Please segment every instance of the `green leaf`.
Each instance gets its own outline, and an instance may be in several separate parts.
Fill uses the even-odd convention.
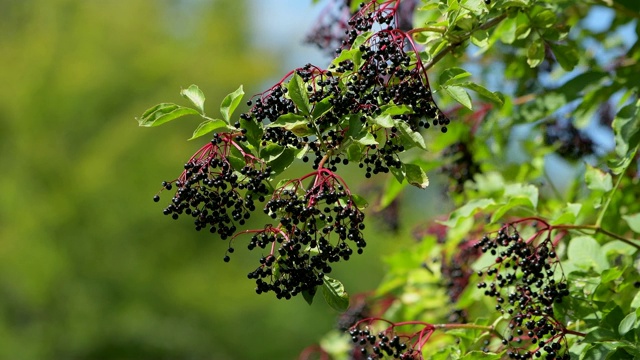
[[[154,127],[187,115],[197,115],[200,113],[196,110],[191,108],[184,107],[171,103],[161,103],[145,111],[141,118],[137,119],[139,126],[146,127]]]
[[[312,114],[311,114],[314,121],[321,117],[322,116],[332,108],[332,106],[329,101],[329,98],[325,98],[319,102],[315,103],[313,107]]]
[[[612,126],[614,130],[616,145],[616,153],[621,157],[625,157],[628,155],[629,151],[635,149],[640,143],[640,100],[638,102],[626,105],[619,111],[613,121]]]
[[[266,160],[264,161],[270,162],[274,160],[278,157],[283,153],[285,149],[284,147],[274,143],[269,143],[269,144],[261,149],[260,154],[260,158]]]
[[[306,290],[302,291],[302,295],[305,301],[310,305],[312,305],[316,292],[315,290],[317,287],[313,289],[313,291]]]
[[[413,131],[407,123],[403,121],[395,121],[395,125],[400,131],[403,142],[411,145],[416,146],[426,151],[426,144],[423,136],[419,132]]]
[[[527,51],[527,62],[530,67],[534,68],[541,64],[544,60],[545,54],[545,46],[543,40],[532,41],[532,43]]]
[[[259,124],[251,119],[247,120],[240,118],[240,124],[241,128],[247,130],[246,134],[245,134],[247,138],[247,142],[253,146],[256,150],[260,147],[261,139],[263,132],[262,124]]]
[[[475,45],[481,48],[485,47],[489,44],[488,43],[489,36],[487,31],[482,29],[478,29],[471,34],[471,42]]]
[[[451,67],[453,68],[448,68],[443,71],[440,76],[439,81],[441,85],[449,85],[454,84],[458,80],[470,77],[472,73],[470,73],[465,70],[461,68],[455,67]]]
[[[310,115],[310,105],[308,96],[305,84],[303,80],[300,75],[296,71],[293,75],[288,84],[288,92],[289,96],[294,103],[303,115]]]
[[[186,89],[181,90],[181,95],[185,97],[191,101],[196,107],[200,112],[200,113],[204,115],[204,107],[205,97],[203,93],[197,85],[191,85]]]
[[[385,114],[378,116],[370,120],[371,122],[384,128],[391,128],[395,125],[393,120],[390,115],[386,114]]]
[[[354,139],[357,143],[367,146],[368,145],[377,145],[378,143],[372,134],[368,132],[364,132],[358,135],[361,137]]]
[[[404,166],[406,177],[408,183],[419,188],[424,189],[429,186],[429,180],[427,176],[420,166],[413,164],[403,164]]]
[[[492,92],[484,87],[478,84],[470,82],[465,82],[458,85],[469,89],[477,93],[482,97],[490,101],[499,106],[503,106],[504,102],[502,95],[498,92]]]
[[[553,26],[557,20],[557,16],[555,12],[549,9],[543,9],[536,14],[531,18],[532,25],[538,28],[548,28]]]
[[[586,168],[585,179],[587,187],[592,190],[597,191],[610,192],[613,188],[613,183],[612,178],[610,174],[592,166],[586,163]]]
[[[495,201],[492,199],[475,199],[470,201],[461,207],[452,212],[448,220],[440,223],[446,226],[451,227],[455,227],[463,220],[472,216],[479,211],[487,208],[495,204]]]
[[[464,106],[472,111],[472,103],[471,98],[467,92],[463,87],[459,86],[443,86],[442,89],[445,92],[450,96],[456,101]]]
[[[637,320],[637,316],[635,311],[633,311],[627,315],[620,323],[618,327],[618,333],[622,336],[623,336],[628,333],[628,332],[634,328]]]
[[[246,167],[246,162],[241,157],[229,155],[226,159],[230,163],[232,168],[238,171],[240,171],[245,165]]]
[[[308,126],[308,119],[304,116],[292,113],[287,113],[282,115],[274,122],[268,125],[267,127],[281,127],[292,132],[298,136],[305,136],[315,134]]]
[[[550,222],[552,225],[565,224],[571,223],[575,222],[579,213],[582,208],[582,204],[578,203],[567,203],[562,210],[563,211]]]
[[[347,310],[349,306],[349,298],[347,293],[345,292],[343,284],[339,281],[335,279],[329,277],[325,275],[323,279],[323,295],[325,299],[329,306],[338,311],[343,312]]]
[[[369,204],[368,203],[366,199],[359,195],[351,193],[351,199],[358,209],[362,210],[363,209],[367,208]]]
[[[392,115],[390,116],[408,114],[413,113],[413,109],[410,107],[406,105],[384,105],[380,107],[381,113],[381,115]]]
[[[554,54],[556,60],[565,71],[569,71],[573,70],[578,63],[579,59],[579,54],[574,46],[550,42],[550,46]]]
[[[593,267],[597,272],[601,272],[609,267],[609,265],[605,255],[601,248],[600,244],[591,236],[579,236],[570,240],[567,252],[569,260],[575,265],[583,269],[588,270]]]
[[[351,143],[347,148],[347,159],[350,161],[359,161],[362,157],[362,153],[363,149],[361,145],[357,143]]]
[[[203,122],[197,127],[192,136],[189,140],[192,140],[199,137],[209,133],[217,129],[222,128],[227,126],[227,124],[224,120],[218,119],[214,119],[212,120],[207,120]]]
[[[229,123],[231,116],[239,104],[242,99],[244,95],[243,87],[241,84],[238,89],[231,93],[226,96],[223,100],[220,107],[220,112],[224,119]]]
[[[295,152],[291,149],[286,148],[281,154],[267,164],[272,168],[273,175],[277,175],[283,172],[287,168],[291,165],[295,158]]]
[[[627,223],[631,229],[633,231],[636,233],[640,233],[640,213],[634,213],[636,214],[627,215],[623,215],[622,217]]]
[[[498,35],[501,41],[506,44],[511,44],[516,40],[517,20],[514,13],[512,15],[504,20],[497,26],[495,30],[495,34]]]

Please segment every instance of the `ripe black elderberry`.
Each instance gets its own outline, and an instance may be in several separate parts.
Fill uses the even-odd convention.
[[[422,348],[435,329],[432,325],[419,322],[393,323],[383,319],[375,318],[367,318],[359,321],[350,328],[348,332],[353,343],[353,358],[380,359],[386,359],[391,358],[395,359],[412,360],[423,359],[422,352]],[[423,327],[413,334],[407,334],[398,332],[396,328],[407,325],[415,325]],[[379,331],[373,330],[379,328],[377,323],[385,323],[387,327]]]
[[[269,255],[263,258],[259,267],[247,276],[256,280],[256,293],[274,292],[278,298],[289,298],[304,291],[313,294],[317,285],[322,285],[324,276],[332,271],[331,264],[343,260],[348,260],[356,252],[361,255],[366,244],[362,236],[364,215],[358,207],[344,182],[336,175],[325,167],[302,178],[290,181],[276,190],[273,196],[264,206],[264,212],[280,224],[276,227],[270,225],[254,234],[247,247],[251,250],[257,248],[270,249]],[[311,179],[312,183],[307,187],[302,184],[305,179]]]
[[[171,202],[164,210],[164,215],[170,215],[175,219],[184,214],[193,216],[196,230],[208,228],[210,232],[218,234],[223,240],[232,236],[237,230],[237,225],[243,225],[256,208],[255,201],[263,199],[269,192],[267,183],[272,169],[249,154],[244,154],[246,163],[244,167],[236,170],[229,160],[230,147],[234,146],[234,136],[230,134],[216,134],[211,142],[199,149],[184,166],[183,172],[176,180],[169,182],[163,182],[163,189],[170,190],[175,184],[176,190]],[[159,196],[154,198],[155,201],[159,200]]]
[[[509,333],[504,337],[511,348],[511,358],[530,358],[539,353],[546,353],[547,359],[562,359],[567,353],[565,337],[566,329],[563,323],[556,319],[553,308],[553,303],[560,303],[569,293],[564,273],[556,277],[556,271],[561,271],[553,243],[550,238],[550,228],[538,230],[527,240],[523,239],[514,224],[507,224],[492,236],[486,235],[474,246],[482,251],[496,256],[495,264],[478,274],[485,279],[477,287],[485,290],[485,295],[496,299],[496,311],[510,316]]]

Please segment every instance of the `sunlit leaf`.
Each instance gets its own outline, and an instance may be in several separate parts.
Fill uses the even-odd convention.
[[[205,97],[203,93],[197,85],[190,85],[188,88],[181,91],[181,95],[187,98],[194,104],[201,114],[204,114],[204,107]]]
[[[219,119],[212,120],[207,120],[203,122],[197,127],[192,136],[189,140],[192,140],[199,137],[214,131],[214,130],[226,127],[227,123],[223,120]]]
[[[231,93],[226,96],[223,100],[220,107],[220,112],[224,119],[229,123],[231,116],[239,104],[242,99],[244,95],[243,86],[241,85],[238,89]]]
[[[142,117],[137,119],[139,126],[146,127],[158,126],[173,120],[189,115],[199,115],[198,111],[194,109],[181,106],[171,103],[161,103],[147,110],[143,113]]]

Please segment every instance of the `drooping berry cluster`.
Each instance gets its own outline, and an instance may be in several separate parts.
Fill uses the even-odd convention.
[[[348,260],[354,252],[361,254],[366,244],[362,235],[364,214],[358,207],[353,197],[341,178],[329,170],[323,168],[302,178],[290,181],[276,190],[273,196],[264,206],[264,212],[280,224],[276,227],[270,226],[254,234],[248,245],[249,249],[270,247],[270,253],[261,260],[261,265],[254,271],[249,274],[249,278],[255,279],[258,293],[273,291],[278,298],[289,298],[304,291],[313,293],[317,285],[322,285],[324,276],[332,271],[331,264],[343,260]],[[312,178],[312,184],[307,188],[302,182],[308,178]]]
[[[595,150],[595,144],[589,136],[575,127],[572,122],[562,121],[556,120],[555,122],[544,127],[544,140],[546,144],[556,146],[556,153],[565,159],[574,161],[582,158],[586,156],[594,154]]]
[[[474,272],[471,265],[479,258],[481,252],[478,248],[474,246],[474,242],[467,240],[460,243],[455,250],[455,253],[450,256],[443,255],[441,266],[441,272],[450,302],[455,303],[466,288],[470,281],[470,277]]]
[[[495,263],[486,270],[478,273],[485,279],[476,286],[484,290],[486,295],[495,299],[497,312],[510,315],[509,329],[502,344],[509,347],[508,356],[513,359],[527,359],[541,356],[546,352],[546,359],[568,359],[566,338],[567,330],[562,322],[557,320],[554,313],[553,304],[562,302],[563,298],[569,295],[568,289],[551,236],[551,228],[547,224],[543,229],[537,230],[525,241],[515,225],[526,223],[528,219],[524,220],[506,225],[494,234],[484,236],[475,246],[483,252],[495,256]]]
[[[410,35],[396,28],[398,1],[386,1],[380,4],[375,1],[369,1],[347,23],[348,38],[344,41],[342,50],[327,70],[308,64],[289,73],[277,84],[247,103],[252,106],[249,112],[242,115],[242,119],[265,125],[261,140],[263,147],[271,143],[315,154],[315,167],[330,150],[339,150],[346,140],[354,140],[360,147],[362,166],[367,168],[367,177],[401,168],[402,164],[398,155],[410,147],[419,146],[412,137],[416,131],[438,125],[444,133],[450,121],[435,104],[424,67]],[[328,159],[329,168],[334,172],[339,164],[346,164],[350,160],[335,154]],[[374,30],[374,24],[378,24],[379,29]]]
[[[389,358],[408,360],[412,360],[423,359],[422,352],[422,348],[429,339],[435,330],[434,326],[426,323],[414,321],[397,323],[390,322],[387,320],[379,318],[368,318],[360,321],[350,328],[349,334],[354,345],[352,357],[355,359],[365,359],[369,360]],[[404,327],[417,327],[421,328],[413,333],[401,333],[396,331],[396,327]],[[378,324],[384,324],[385,328],[380,331],[374,330]]]
[[[464,189],[464,184],[468,181],[474,181],[474,175],[481,173],[480,165],[474,160],[473,154],[467,142],[456,142],[445,149],[442,154],[444,159],[450,159],[450,161],[441,167],[440,171],[448,176],[450,180],[449,191],[456,193],[461,193]]]
[[[255,201],[265,201],[265,197],[269,192],[267,180],[272,170],[258,159],[243,152],[236,142],[243,140],[243,135],[216,134],[212,140],[196,152],[184,166],[184,170],[178,179],[168,182],[163,182],[163,190],[171,190],[175,185],[176,191],[171,202],[164,210],[164,215],[170,215],[177,220],[181,214],[193,216],[196,230],[208,228],[210,232],[216,233],[224,240],[233,235],[237,230],[237,225],[244,225],[246,220],[250,218],[251,212],[255,210]],[[235,169],[231,161],[233,157],[231,153],[232,147],[245,158],[241,160],[243,166],[239,169]],[[155,195],[153,201],[159,201],[159,195]]]

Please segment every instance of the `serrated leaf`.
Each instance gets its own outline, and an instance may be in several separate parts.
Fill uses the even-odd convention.
[[[212,120],[207,120],[203,122],[197,127],[192,136],[189,140],[192,140],[199,137],[209,133],[217,129],[222,128],[227,126],[227,124],[224,120],[218,119],[214,119]]]
[[[204,107],[205,97],[203,93],[197,85],[193,84],[186,89],[181,90],[181,95],[185,97],[191,101],[196,107],[200,112],[200,113],[204,115]]]
[[[158,126],[181,117],[189,115],[199,115],[198,111],[194,109],[181,106],[171,103],[161,103],[145,111],[141,118],[137,119],[139,126],[146,127],[151,127]]]
[[[239,104],[242,99],[244,95],[243,87],[241,84],[238,89],[231,93],[226,96],[223,100],[220,107],[220,112],[224,119],[229,123],[231,116]]]
[[[420,166],[413,164],[404,164],[405,175],[408,183],[419,188],[424,189],[429,186],[429,180],[427,176]]]
[[[613,183],[612,178],[610,174],[592,166],[586,163],[586,168],[585,179],[587,187],[591,190],[607,192],[613,189]]]
[[[470,82],[466,82],[458,84],[459,86],[464,87],[471,90],[475,92],[482,97],[490,101],[499,106],[503,106],[504,102],[502,95],[498,92],[492,92],[486,88],[476,83]]]
[[[308,96],[305,84],[303,80],[300,75],[296,72],[294,73],[287,86],[289,96],[294,103],[303,115],[310,115],[310,105]]]
[[[459,86],[443,86],[442,89],[445,92],[450,96],[457,102],[469,109],[472,110],[472,103],[471,98],[467,92],[463,87]]]
[[[323,279],[323,295],[327,304],[337,311],[342,312],[346,311],[349,306],[349,298],[347,293],[345,292],[343,284],[339,281],[335,279],[329,277],[325,275]]]

